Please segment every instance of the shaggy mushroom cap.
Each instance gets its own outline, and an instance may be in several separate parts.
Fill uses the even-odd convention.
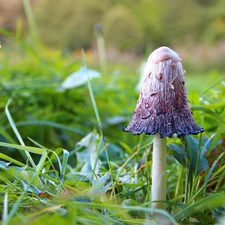
[[[139,134],[144,133],[153,135],[159,133],[161,138],[166,136],[169,137],[176,133],[179,137],[191,134],[197,134],[203,132],[205,129],[198,127],[193,118],[188,101],[184,78],[184,72],[181,59],[177,53],[167,47],[161,47],[152,52],[152,53],[149,57],[143,74],[144,78],[140,92],[139,100],[138,100],[135,111],[133,115],[130,124],[123,130],[127,132],[133,132],[133,134]]]

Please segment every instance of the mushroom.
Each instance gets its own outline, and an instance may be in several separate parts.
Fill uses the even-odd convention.
[[[191,134],[197,134],[203,132],[205,129],[198,127],[193,118],[188,102],[186,89],[185,87],[184,72],[182,65],[182,61],[178,54],[169,48],[167,47],[160,47],[151,53],[146,64],[143,75],[144,77],[138,101],[130,123],[123,131],[130,132],[136,135],[143,133],[151,135],[154,135],[153,141],[152,164],[152,188],[151,193],[152,209],[166,209],[165,200],[166,202],[166,137],[172,137],[173,134],[177,134],[179,138]]]

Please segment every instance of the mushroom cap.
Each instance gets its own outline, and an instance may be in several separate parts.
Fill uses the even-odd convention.
[[[168,47],[162,46],[164,47],[160,47],[151,53],[148,60],[155,64],[159,63],[163,61],[165,61],[172,58],[173,59],[179,61],[181,61],[181,59],[177,53]]]
[[[146,64],[143,75],[144,77],[137,105],[129,125],[123,130],[135,134],[139,134],[144,133],[153,135],[159,133],[161,138],[166,136],[169,137],[176,133],[179,137],[191,134],[197,134],[202,132],[205,130],[197,125],[194,120],[189,105],[185,86],[184,71],[182,66],[181,59],[177,53],[167,47],[160,47],[151,53]]]

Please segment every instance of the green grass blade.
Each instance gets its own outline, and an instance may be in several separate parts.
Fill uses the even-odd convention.
[[[102,129],[101,119],[100,118],[97,106],[94,95],[90,79],[89,80],[88,68],[85,55],[84,52],[83,48],[82,50],[82,54],[84,63],[86,70],[86,74],[88,78],[88,87],[91,100],[95,114],[98,124],[99,129],[102,136],[103,136]]]
[[[22,146],[26,146],[25,145],[18,131],[16,126],[10,113],[8,108],[10,103],[11,103],[12,99],[10,98],[7,103],[5,108],[5,112],[11,126],[17,138]],[[36,168],[36,165],[33,160],[31,156],[28,151],[24,150],[26,151],[24,151],[28,159],[33,167]]]
[[[29,152],[32,153],[38,154],[40,155],[44,153],[45,149],[34,147],[27,146],[23,146],[19,145],[6,143],[2,142],[0,142],[0,146],[8,147],[13,148],[20,150],[22,150],[29,153]],[[36,169],[36,166],[35,167]]]
[[[0,153],[0,158],[4,160],[12,163],[18,166],[24,167],[27,166],[23,163],[22,163],[19,161],[4,154]]]
[[[69,156],[69,152],[67,150],[63,149],[63,156],[62,169],[61,173],[64,177],[66,170]]]
[[[218,160],[215,160],[208,173],[205,178],[203,185],[201,187],[190,200],[190,202],[193,202],[195,199],[201,192],[205,187],[209,181],[211,178],[212,180],[212,174],[216,166],[219,161],[223,156],[225,153],[223,153],[216,159]]]
[[[88,68],[85,55],[83,48],[82,51],[83,61],[86,69],[86,73],[88,78],[88,87],[91,100],[94,110],[98,125],[101,136],[103,143],[106,156],[108,165],[111,172],[111,168],[109,159],[108,154],[106,148],[104,137],[102,125],[98,110],[94,95],[93,88],[92,90],[91,82],[89,78],[88,72]],[[111,174],[111,178],[113,181],[113,174],[109,173]],[[113,191],[112,193],[114,193],[114,188]],[[95,159],[98,160],[98,158]],[[97,161],[96,162],[97,164]]]
[[[224,151],[223,153],[221,153],[217,159],[217,160],[214,161],[205,179],[204,184],[208,182],[212,174],[212,173],[220,159],[222,158],[225,153]]]
[[[14,124],[18,127],[23,126],[36,125],[41,126],[45,126],[59,129],[60,130],[64,130],[75,133],[82,135],[85,135],[85,133],[78,129],[69,127],[70,126],[66,126],[62,124],[60,124],[56,122],[48,121],[39,120],[35,121],[37,120],[33,120],[31,121],[27,121],[17,122]],[[5,126],[5,128],[8,128],[8,126]]]
[[[219,194],[214,194],[201,199],[195,203],[189,205],[182,210],[173,217],[176,219],[180,219],[180,218],[185,216],[185,217],[193,213],[194,212],[199,210],[202,211],[207,208],[210,209],[212,209],[223,206],[225,201],[225,194],[221,193],[217,193]]]
[[[10,104],[12,101],[12,99],[9,99],[6,105],[5,110],[6,115],[13,130],[17,138],[21,145],[25,146],[24,142],[20,135],[14,122],[12,118],[8,108]]]
[[[0,133],[5,139],[11,143],[16,143],[14,139],[4,130],[6,129],[0,128]]]
[[[47,153],[45,150],[36,168],[36,170],[32,179],[31,182],[29,182],[27,186],[26,187],[26,188],[19,197],[13,206],[8,216],[8,221],[10,221],[16,213],[21,204],[23,200],[23,199],[27,193],[27,192],[29,189],[33,184],[36,185],[37,183],[38,176],[39,176],[42,169],[44,165],[45,161],[47,157]]]
[[[2,219],[2,225],[7,225],[8,223],[8,194],[6,191],[4,198],[3,208]]]
[[[37,36],[36,27],[34,17],[31,6],[30,1],[31,0],[23,0],[23,4],[27,20],[29,25],[29,30],[30,28],[31,35],[34,41],[35,39],[36,41]]]
[[[206,107],[207,106],[197,105],[191,105],[191,109],[193,110],[197,110],[202,111],[208,114],[217,119],[218,122],[223,123],[224,123],[224,118],[223,118],[217,113],[213,110]]]
[[[42,169],[44,166],[47,156],[47,151],[43,151],[45,152],[43,153],[39,162],[36,168],[35,174],[34,177],[34,181],[31,183],[34,183],[35,186],[37,186],[38,180],[38,178]]]
[[[221,83],[221,82],[225,80],[225,77],[223,77],[217,81],[210,86],[201,93],[202,96],[204,94],[213,88],[217,85]]]
[[[132,154],[124,163],[120,168],[120,169],[116,176],[115,180],[117,181],[120,175],[123,170],[130,160],[132,160],[137,154],[138,156],[138,154],[140,150],[138,150]]]
[[[63,156],[62,167],[60,173],[60,178],[63,183],[64,179],[64,178],[68,162],[69,156],[69,152],[67,150],[63,149]]]

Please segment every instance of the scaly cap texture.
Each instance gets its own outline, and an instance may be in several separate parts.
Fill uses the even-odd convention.
[[[167,47],[161,47],[152,52],[152,53],[149,57],[143,74],[144,78],[140,92],[139,100],[138,100],[135,111],[133,115],[130,124],[123,130],[127,132],[133,132],[133,134],[139,134],[144,133],[153,135],[159,133],[161,138],[166,136],[169,137],[176,133],[179,137],[191,134],[197,134],[203,132],[205,129],[198,127],[193,118],[188,102],[184,78],[184,71],[182,65],[181,59],[177,53]]]

